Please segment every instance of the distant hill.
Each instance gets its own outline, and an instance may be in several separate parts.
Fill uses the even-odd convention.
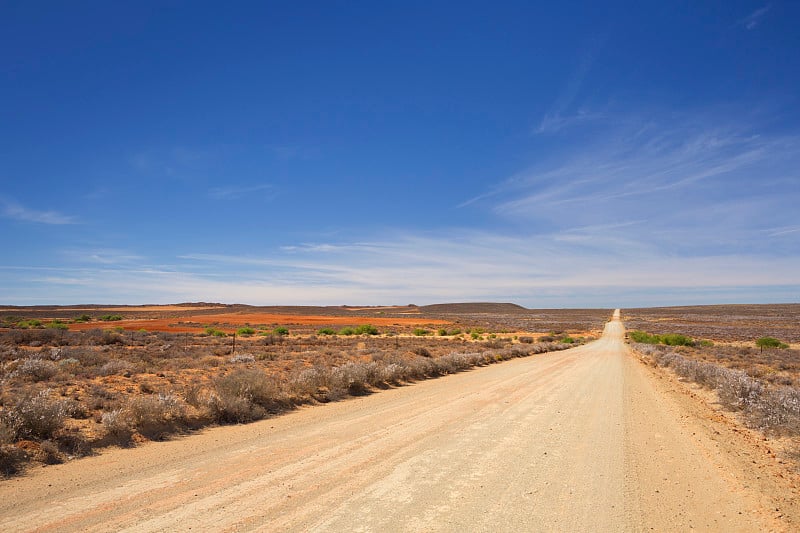
[[[436,304],[418,307],[422,313],[441,314],[469,314],[482,313],[501,314],[526,313],[530,310],[516,304],[510,303],[474,302],[468,302],[464,303],[454,303]]]

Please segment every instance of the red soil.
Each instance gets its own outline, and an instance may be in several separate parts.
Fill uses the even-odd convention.
[[[71,330],[84,330],[102,327],[121,327],[127,330],[138,330],[180,332],[200,332],[208,325],[224,331],[234,331],[238,326],[253,325],[312,326],[353,326],[363,324],[371,324],[375,326],[403,326],[444,325],[452,323],[444,320],[423,318],[367,317],[329,316],[307,315],[295,315],[264,313],[222,313],[220,314],[190,315],[179,317],[148,319],[132,319],[100,323],[96,322],[73,324],[68,325]]]

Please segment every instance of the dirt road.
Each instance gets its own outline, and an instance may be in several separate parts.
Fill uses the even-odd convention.
[[[252,425],[209,429],[197,435],[129,450],[107,450],[99,456],[38,470],[21,478],[0,482],[0,522],[4,531],[250,531],[608,531],[681,530],[756,531],[784,529],[768,497],[747,486],[749,479],[714,439],[713,428],[694,419],[625,349],[622,324],[616,319],[608,323],[602,339],[580,348],[512,361],[353,400],[311,408]]]

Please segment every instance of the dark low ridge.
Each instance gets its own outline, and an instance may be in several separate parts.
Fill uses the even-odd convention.
[[[426,305],[419,308],[421,312],[441,314],[445,313],[460,314],[491,313],[496,314],[527,313],[529,310],[519,305],[511,303],[471,302],[463,303],[450,303]]]

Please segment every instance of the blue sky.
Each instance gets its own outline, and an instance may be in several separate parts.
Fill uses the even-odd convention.
[[[800,293],[800,3],[727,0],[700,2],[118,2],[0,2],[0,304],[224,302],[258,304],[421,304],[451,301],[510,301],[531,307],[621,307],[741,302],[799,302]]]

